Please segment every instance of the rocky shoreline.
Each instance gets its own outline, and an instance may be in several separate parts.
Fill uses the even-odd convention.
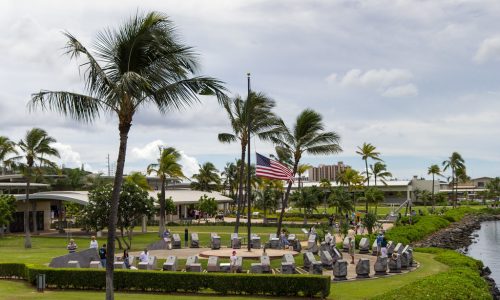
[[[414,244],[415,247],[436,247],[456,250],[465,254],[468,250],[469,245],[471,245],[475,237],[472,236],[473,232],[481,228],[481,223],[487,221],[493,221],[500,220],[500,215],[478,214],[480,215],[466,215],[461,221],[453,223],[448,227],[438,231],[425,238],[425,239]],[[480,275],[487,281],[490,286],[490,292],[494,300],[500,300],[500,292],[494,280],[489,275],[492,273],[488,267],[484,267]]]

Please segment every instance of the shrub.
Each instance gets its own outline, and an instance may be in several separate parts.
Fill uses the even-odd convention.
[[[443,214],[443,218],[451,222],[455,222],[459,221],[467,214],[474,213],[478,211],[474,209],[469,207],[461,207],[454,209],[448,210]]]
[[[201,290],[210,289],[218,293],[227,294],[263,294],[283,296],[319,296],[324,297],[328,296],[330,289],[330,277],[326,276],[304,275],[241,274],[209,273],[165,272],[131,270],[115,270],[114,285],[116,290],[129,291],[172,292],[180,291],[189,292],[197,292]],[[35,284],[37,274],[45,274],[47,287],[69,289],[105,289],[105,270],[89,269],[78,269],[50,268],[46,267],[20,264],[0,264],[0,277],[18,277],[27,279],[30,283]]]
[[[395,242],[406,244],[423,239],[426,236],[440,229],[447,227],[451,223],[444,218],[437,216],[424,216],[419,218],[418,222],[412,225],[399,225],[392,228],[386,232],[386,238]]]

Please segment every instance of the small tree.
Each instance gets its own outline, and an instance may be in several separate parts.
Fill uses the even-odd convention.
[[[4,237],[4,226],[8,227],[11,221],[13,221],[13,215],[16,209],[15,201],[16,201],[14,196],[12,195],[0,195],[0,237]]]
[[[120,249],[123,249],[122,242],[129,250],[132,243],[132,234],[134,226],[139,223],[143,216],[151,216],[154,208],[153,199],[149,197],[148,193],[135,184],[130,182],[124,182],[121,189],[118,211],[118,221],[117,226],[121,235],[116,237]],[[86,228],[90,228],[94,230],[99,231],[107,227],[111,204],[111,198],[113,187],[112,183],[97,187],[89,192],[89,203],[82,213],[82,222]]]
[[[369,203],[373,203],[375,206],[375,216],[377,213],[377,208],[379,203],[384,201],[385,197],[384,198],[384,193],[379,189],[375,187],[370,187],[366,189],[365,194],[365,200]]]
[[[209,197],[205,194],[201,196],[198,202],[198,208],[202,213],[203,211],[205,218],[205,222],[207,219],[207,215],[215,215],[217,211],[217,204],[215,198],[211,197]]]
[[[296,191],[291,194],[291,201],[295,202],[295,205],[300,208],[303,208],[304,212],[304,224],[307,224],[307,218],[316,208],[318,206],[321,192],[317,187],[312,187],[310,188],[305,188]]]
[[[377,218],[375,214],[371,212],[367,212],[362,220],[362,224],[364,225],[368,232],[368,234],[372,234],[374,228],[377,221]]]
[[[166,215],[172,215],[177,213],[177,206],[175,205],[173,200],[172,197],[170,197],[165,199],[165,211]]]

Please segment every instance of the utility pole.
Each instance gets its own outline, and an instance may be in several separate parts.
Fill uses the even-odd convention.
[[[111,176],[110,163],[110,157],[108,153],[107,158],[107,162],[108,176]]]
[[[248,87],[247,96],[247,106],[246,104],[247,110],[246,114],[247,122],[247,128],[248,134],[247,136],[248,140],[247,159],[248,163],[247,172],[247,192],[246,194],[247,198],[247,227],[248,231],[247,244],[247,249],[249,253],[251,250],[251,155],[250,153],[251,149],[250,145],[251,139],[251,117],[249,112],[251,92],[250,81],[250,73],[247,73],[247,83]]]

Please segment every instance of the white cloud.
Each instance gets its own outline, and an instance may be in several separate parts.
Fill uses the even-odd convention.
[[[198,173],[199,168],[199,164],[198,160],[194,157],[189,156],[182,150],[178,152],[181,154],[181,158],[180,163],[182,165],[182,169],[185,176],[189,178],[194,174]]]
[[[81,156],[79,152],[73,150],[71,145],[64,144],[62,143],[57,142],[51,145],[58,150],[60,155],[59,164],[66,166],[64,167],[76,168],[80,168],[83,164],[86,171],[92,171],[92,167],[88,164],[87,163],[82,163],[82,161]]]
[[[414,76],[410,70],[394,68],[390,69],[381,69],[371,69],[364,72],[359,69],[351,69],[341,78],[334,72],[325,79],[330,84],[338,84],[343,87],[354,87],[374,90],[383,97],[391,97],[414,96],[418,94],[418,89],[415,84],[410,83]]]
[[[384,91],[381,95],[385,97],[403,97],[414,96],[418,95],[418,91],[417,87],[413,84],[403,84],[405,85],[393,86],[395,87],[390,87]]]
[[[474,57],[474,61],[478,63],[483,63],[490,60],[494,60],[496,61],[500,60],[500,36],[496,36],[498,37],[493,37],[483,40],[478,49]]]
[[[143,148],[135,147],[132,150],[132,154],[136,157],[134,158],[147,160],[154,161],[158,159],[159,153],[159,147],[166,144],[161,140],[156,140],[146,144]]]

